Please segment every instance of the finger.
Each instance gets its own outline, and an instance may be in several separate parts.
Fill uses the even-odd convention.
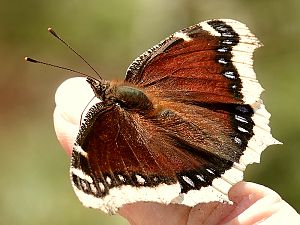
[[[280,211],[284,209],[289,212],[290,215],[294,214],[298,215],[294,209],[281,199],[281,198],[277,193],[270,189],[261,185],[256,184],[252,183],[240,182],[231,189],[229,193],[229,198],[234,202],[235,208],[230,214],[224,221],[228,221],[225,225],[236,225],[257,224],[261,221],[264,221],[271,217]],[[288,219],[286,216],[283,218]]]
[[[279,205],[278,203],[277,205],[277,209],[278,209],[273,215],[266,219],[260,222],[262,223],[259,224],[264,225],[268,225],[287,224],[299,225],[300,223],[300,216],[295,209],[294,209],[286,202],[282,200]]]
[[[64,117],[61,112],[57,107],[54,112],[53,118],[54,120],[54,126],[55,130],[58,140],[63,148],[67,153],[70,156],[72,152],[73,145],[77,134],[76,130],[78,129],[78,126],[71,123],[65,118]]]
[[[246,199],[251,204],[255,202],[263,197],[270,195],[274,196],[276,198],[281,199],[281,197],[274,191],[262,185],[256,184],[257,183],[246,182],[242,181],[233,186],[228,193],[230,200],[236,203],[240,203],[240,202],[245,200]]]
[[[83,115],[84,111],[88,104],[94,96],[94,94],[92,90],[86,81],[85,77],[74,77],[76,78],[71,78],[62,83],[58,88],[55,95],[55,99],[56,107],[54,113],[54,125],[57,136],[59,141],[68,154],[70,155],[77,135],[78,135],[80,123],[80,119]]]
[[[225,220],[225,221],[229,221],[239,215],[252,205],[258,200],[262,198],[267,195],[274,195],[275,199],[279,198],[280,200],[280,196],[272,190],[265,187],[264,186],[253,183],[247,182],[242,181],[233,186],[230,190],[228,194],[229,198],[233,203],[234,201],[234,207],[231,213],[229,213]]]

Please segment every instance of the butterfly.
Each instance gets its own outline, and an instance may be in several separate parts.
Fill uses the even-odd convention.
[[[243,179],[243,172],[248,164],[259,162],[261,153],[267,146],[280,143],[272,137],[268,124],[270,116],[260,98],[263,89],[257,80],[253,67],[253,51],[262,45],[243,23],[228,19],[217,19],[205,21],[178,31],[145,52],[133,61],[126,71],[125,81],[108,81],[87,76],[86,80],[93,92],[96,100],[83,116],[81,126],[72,152],[70,172],[72,185],[77,196],[85,206],[102,210],[107,213],[116,213],[124,204],[142,201],[168,204],[172,203],[193,206],[199,203],[215,201],[229,202],[227,194],[231,186]]]

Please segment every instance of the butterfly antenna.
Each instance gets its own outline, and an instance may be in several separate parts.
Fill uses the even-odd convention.
[[[92,77],[82,72],[75,70],[65,67],[53,64],[52,64],[38,60],[28,57],[25,57],[25,61],[27,61],[33,63],[41,64],[57,68],[64,70],[70,71],[76,73],[80,74],[84,76],[92,78]]]
[[[74,53],[86,63],[98,76],[100,79],[101,81],[102,79],[102,78],[98,72],[94,69],[95,68],[91,66],[81,55],[77,52],[67,43],[51,28],[48,28],[48,31],[55,37],[59,40],[66,46]]]

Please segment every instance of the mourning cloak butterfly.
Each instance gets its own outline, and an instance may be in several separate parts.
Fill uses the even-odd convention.
[[[126,73],[125,82],[114,82],[87,77],[86,80],[92,89],[97,100],[84,116],[79,133],[73,148],[70,173],[73,187],[77,196],[85,206],[99,209],[107,213],[115,213],[122,205],[139,201],[149,201],[167,204],[174,203],[192,206],[202,202],[219,201],[229,201],[227,194],[231,186],[243,179],[243,172],[248,164],[259,161],[261,152],[269,145],[280,143],[272,137],[268,124],[270,115],[266,110],[260,96],[263,89],[256,79],[252,64],[253,51],[262,45],[245,25],[234,20],[223,19],[205,21],[177,32],[145,52],[130,65]]]

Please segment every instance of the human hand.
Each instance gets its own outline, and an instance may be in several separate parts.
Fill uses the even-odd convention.
[[[190,225],[198,225],[203,224],[212,225],[216,224],[221,225],[248,225],[252,224],[279,225],[283,224],[290,225],[300,225],[300,217],[297,212],[274,191],[261,185],[245,182],[239,182],[231,188],[228,194],[229,198],[233,203],[232,205],[218,202],[205,203],[199,204],[192,208],[182,205],[175,204],[165,205],[157,203],[147,202],[141,202],[124,205],[119,211],[119,214],[124,217],[133,225]],[[57,92],[56,99],[57,107],[54,113],[54,123],[58,139],[66,152],[71,155],[72,149],[79,127],[81,113],[85,105],[80,105],[80,103],[85,104],[93,97],[93,93],[76,92],[72,91],[72,96],[68,96],[68,92],[65,88],[63,92]],[[76,82],[71,85],[71,89],[80,90],[75,86]],[[69,101],[74,98],[74,102]],[[84,97],[85,101],[81,101]]]

